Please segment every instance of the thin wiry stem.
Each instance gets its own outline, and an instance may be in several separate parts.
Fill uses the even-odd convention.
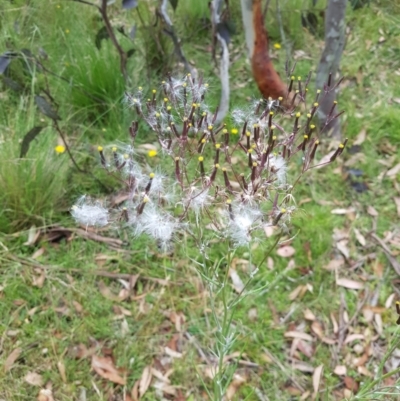
[[[70,0],[72,1],[92,6],[98,9],[100,13],[106,28],[107,32],[112,43],[116,49],[119,55],[120,61],[120,70],[126,82],[128,81],[127,64],[128,57],[126,52],[123,49],[118,41],[113,29],[109,18],[107,9],[108,5],[108,0],[101,0],[100,6],[90,2],[83,0]]]

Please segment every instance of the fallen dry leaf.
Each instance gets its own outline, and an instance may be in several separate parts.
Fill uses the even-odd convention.
[[[375,326],[376,332],[380,335],[382,335],[383,331],[383,325],[382,316],[379,314],[375,314],[374,318],[375,322]]]
[[[355,208],[353,207],[351,207],[346,209],[344,208],[338,208],[331,210],[331,214],[341,215],[350,214],[348,213],[353,213],[355,212]]]
[[[294,362],[296,363],[292,363],[291,366],[294,369],[296,369],[302,372],[309,373],[313,373],[314,371],[314,367],[304,362]]]
[[[295,253],[295,249],[291,246],[288,245],[281,247],[277,249],[277,255],[283,257],[287,258],[293,256]]]
[[[155,389],[165,394],[166,395],[175,396],[176,394],[176,388],[172,385],[170,385],[162,381],[157,381],[151,386]]]
[[[298,388],[292,385],[288,385],[290,386],[285,386],[285,391],[293,397],[297,397],[296,398],[303,394],[303,392]]]
[[[321,340],[324,337],[323,328],[320,322],[319,322],[315,320],[315,322],[314,320],[311,325],[311,329]]]
[[[232,284],[236,292],[240,294],[244,289],[244,284],[237,272],[234,269],[230,268],[229,271],[229,275],[232,281]]]
[[[42,247],[38,249],[32,254],[31,258],[36,260],[37,259],[45,253],[45,249],[46,248]]]
[[[317,319],[316,318],[312,311],[309,309],[305,309],[303,312],[304,318],[307,320],[313,321]]]
[[[332,312],[331,311],[330,315],[333,327],[333,333],[337,334],[339,330],[338,325],[336,318]]]
[[[353,145],[360,145],[365,141],[366,137],[366,130],[367,129],[363,128],[362,129],[357,136],[353,142]]]
[[[320,339],[322,340],[321,341],[326,344],[331,345],[332,345],[336,344],[336,340],[326,337],[324,337]]]
[[[377,217],[379,215],[378,211],[372,206],[370,204],[367,208],[367,213],[373,217]]]
[[[99,287],[100,292],[105,298],[109,300],[118,302],[122,301],[128,297],[129,295],[129,291],[125,290],[126,289],[121,290],[120,294],[116,295],[107,287],[105,283],[101,280],[98,285]]]
[[[357,290],[362,289],[364,288],[364,284],[360,282],[353,280],[345,278],[338,278],[336,282],[337,285],[340,286],[350,289],[354,289]]]
[[[293,301],[294,300],[298,297],[300,296],[300,298],[303,297],[307,290],[307,286],[303,285],[300,285],[294,289],[288,296],[289,300]]]
[[[346,376],[345,375],[344,380],[345,387],[354,393],[357,393],[359,385],[358,384],[353,378],[349,376]]]
[[[41,234],[41,231],[34,226],[31,226],[28,233],[28,240],[22,245],[31,246],[35,245]]]
[[[44,270],[37,268],[36,267],[35,272],[39,274],[37,275],[35,275],[32,282],[32,285],[39,288],[42,288],[44,284],[46,276]]]
[[[65,383],[67,383],[67,380],[65,366],[63,362],[62,361],[58,361],[57,366],[58,369],[62,380]]]
[[[82,313],[83,311],[83,307],[80,303],[75,300],[73,300],[72,303],[77,313]]]
[[[313,340],[312,336],[306,333],[297,331],[289,331],[285,333],[284,332],[284,337],[289,338],[296,338],[301,339],[307,341],[311,341]]]
[[[226,397],[228,400],[232,400],[239,388],[246,382],[246,378],[236,373],[235,372],[226,392]]]
[[[43,384],[43,377],[39,374],[35,372],[29,372],[25,375],[24,380],[29,384],[35,386],[42,386]]]
[[[149,387],[152,379],[151,366],[148,366],[144,368],[139,384],[139,391],[140,399],[145,394]]]
[[[365,238],[358,229],[355,228],[353,229],[357,240],[360,244],[361,245],[364,247],[366,244],[366,240]]]
[[[101,357],[94,355],[92,357],[92,364],[91,362],[92,367],[96,372],[98,374],[102,377],[114,383],[122,385],[126,385],[126,378],[121,377],[118,371],[115,367],[111,358],[107,357]]]
[[[137,380],[132,388],[131,393],[132,394],[130,394],[133,401],[138,401],[140,397],[139,396],[139,388],[140,382],[141,381]]]
[[[183,357],[183,354],[179,352],[173,350],[168,347],[165,347],[164,350],[165,354],[173,358],[178,358],[178,359]]]
[[[347,344],[352,342],[356,340],[364,340],[365,338],[366,337],[362,334],[349,334],[346,338],[344,342],[344,344]]]
[[[80,343],[80,344],[70,346],[68,349],[68,354],[71,358],[78,359],[83,359],[93,355],[96,351],[96,346],[94,345],[92,346],[88,349],[85,344]]]
[[[391,169],[387,171],[387,176],[390,177],[394,177],[398,174],[400,173],[400,163],[399,163]]]
[[[373,377],[373,374],[364,366],[359,366],[357,369],[358,373],[359,373],[365,376],[369,377]]]
[[[275,227],[270,225],[264,225],[264,231],[266,235],[267,238],[268,236],[268,238],[272,236],[273,235],[275,231]]]
[[[50,389],[41,389],[37,398],[38,401],[54,401],[54,396],[53,398],[52,390]]]
[[[327,270],[332,271],[337,270],[344,265],[344,259],[342,258],[338,259],[331,260],[327,265],[326,264],[323,268]]]
[[[352,364],[356,367],[363,366],[368,361],[369,357],[367,353],[365,353],[365,354],[358,358],[354,358],[352,362]]]
[[[312,346],[308,343],[302,340],[298,339],[297,340],[297,349],[305,355],[306,357],[311,358],[314,352],[314,350]]]
[[[151,370],[151,372],[152,376],[153,376],[159,380],[166,383],[170,383],[170,381],[168,377],[166,376],[160,371],[152,367]]]
[[[10,370],[15,362],[19,357],[22,351],[22,349],[21,348],[17,348],[13,350],[6,359],[4,366],[4,371],[6,372]]]
[[[400,218],[400,197],[395,197],[394,199],[396,206],[397,210],[397,214]]]
[[[341,240],[343,241],[338,241],[336,244],[337,249],[341,252],[346,259],[349,259],[350,255],[350,252],[347,245],[348,241],[346,240]]]
[[[334,373],[337,375],[342,376],[343,374],[343,376],[347,374],[347,370],[346,366],[342,365],[337,365],[334,370]]]
[[[253,307],[254,308],[250,308],[248,312],[248,318],[252,321],[256,321],[258,317],[258,312],[257,308]]]
[[[387,299],[385,303],[385,308],[387,309],[391,308],[393,301],[395,297],[395,293],[392,293]]]
[[[313,384],[313,393],[312,398],[313,400],[317,398],[320,385],[321,378],[324,365],[319,365],[315,370],[313,374],[312,380]]]

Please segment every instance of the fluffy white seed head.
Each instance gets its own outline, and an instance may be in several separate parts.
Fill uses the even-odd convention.
[[[190,195],[188,201],[189,203],[189,207],[195,212],[196,216],[208,205],[210,204],[211,197],[209,195],[209,189],[200,189],[193,187],[192,186]]]
[[[233,241],[236,246],[248,245],[251,240],[251,232],[255,227],[257,220],[261,218],[262,214],[257,208],[253,208],[249,206],[240,206],[233,208],[233,216],[230,216],[228,231],[228,235]]]
[[[83,195],[78,201],[71,209],[71,213],[75,220],[79,223],[86,226],[97,226],[102,227],[107,225],[109,221],[109,215],[108,210],[103,207],[98,201],[93,201],[89,198]]]
[[[277,155],[279,156],[272,155],[269,159],[269,163],[270,167],[272,167],[275,172],[277,179],[278,183],[281,184],[286,184],[286,177],[287,165],[285,161],[282,157],[282,156]]]
[[[153,238],[164,248],[168,248],[168,246],[171,242],[174,234],[179,228],[179,221],[170,215],[159,211],[153,203],[148,203],[144,209],[142,214],[138,216],[131,222],[133,226],[135,235],[146,234]]]

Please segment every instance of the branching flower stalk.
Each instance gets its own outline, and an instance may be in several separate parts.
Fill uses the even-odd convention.
[[[248,110],[237,110],[232,113],[235,126],[229,128],[224,124],[215,124],[217,112],[210,112],[205,101],[209,85],[189,74],[179,79],[170,77],[146,97],[140,86],[136,92],[126,94],[126,101],[137,116],[129,128],[130,144],[122,145],[98,146],[99,158],[102,167],[122,185],[128,199],[121,208],[108,208],[104,203],[83,196],[71,210],[76,221],[84,225],[119,227],[129,230],[133,236],[145,235],[156,242],[160,250],[167,252],[185,236],[198,255],[195,259],[198,272],[209,289],[211,309],[216,331],[214,350],[213,386],[208,390],[211,399],[218,401],[223,399],[236,368],[225,361],[235,343],[235,312],[239,303],[249,294],[255,292],[249,290],[253,278],[279,243],[281,236],[289,232],[291,219],[297,208],[293,191],[303,175],[312,168],[333,162],[343,152],[346,141],[333,152],[327,162],[318,163],[319,135],[313,120],[317,110],[320,90],[310,102],[307,88],[309,80],[303,82],[300,77],[289,77],[287,99],[255,101]],[[233,255],[239,247],[248,247],[255,242],[265,243],[267,251],[255,270],[251,271],[241,290],[235,295],[229,283]],[[150,152],[147,162],[137,156],[135,140],[140,133],[139,120],[146,122],[158,141],[159,150]],[[208,252],[209,246],[213,241],[224,245],[224,257],[217,261],[211,260]],[[326,124],[339,115],[334,104]],[[276,236],[268,240],[264,233],[273,226]],[[278,104],[286,104],[290,98],[290,107],[282,110]],[[324,89],[325,95],[332,89],[327,84]]]

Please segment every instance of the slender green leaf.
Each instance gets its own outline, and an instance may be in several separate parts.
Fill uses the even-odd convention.
[[[42,113],[53,120],[61,120],[57,113],[53,108],[52,105],[43,97],[39,95],[35,96],[35,102]]]
[[[24,137],[21,144],[20,158],[24,158],[27,153],[29,149],[30,145],[30,144],[41,131],[44,127],[42,126],[37,126],[33,128],[24,136]]]
[[[175,12],[176,9],[178,4],[178,0],[169,0],[172,7]]]

